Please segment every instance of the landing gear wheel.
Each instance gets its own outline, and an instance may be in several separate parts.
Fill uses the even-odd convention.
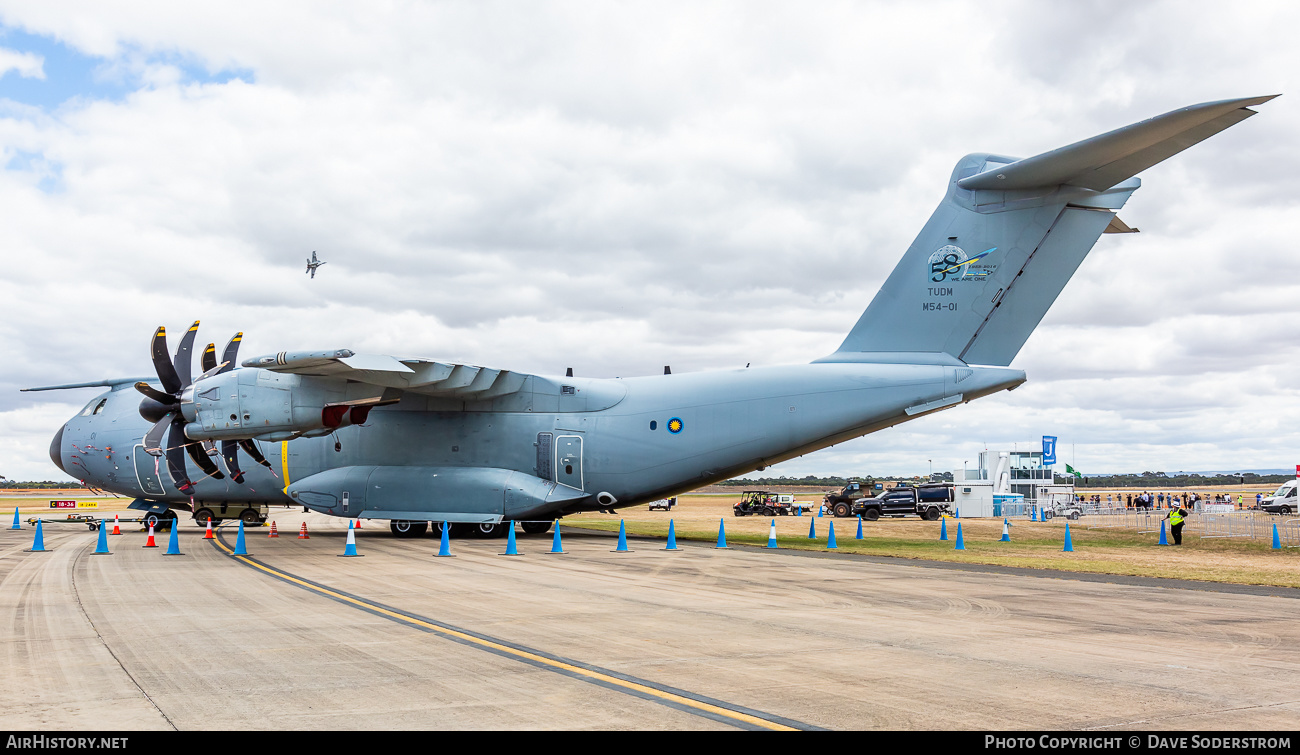
[[[241,511],[239,517],[246,526],[254,526],[260,524],[261,520],[259,512],[254,509],[249,508]]]
[[[503,522],[499,523],[481,523],[473,525],[475,536],[486,539],[506,537],[507,533],[507,528],[512,524],[508,522]]]
[[[875,521],[879,519],[880,515],[880,511],[875,508],[870,508],[863,512],[863,518],[868,521]]]
[[[410,538],[423,536],[426,532],[428,528],[428,523],[424,521],[392,520],[390,523],[390,529],[393,534],[398,537]]]
[[[162,528],[162,523],[167,520],[155,513],[149,513],[144,518],[143,523],[146,528],[153,527],[156,531],[160,531]]]
[[[526,521],[521,523],[521,528],[525,534],[535,535],[539,535],[547,533],[553,525],[553,521],[533,522]]]
[[[848,517],[850,514],[850,507],[847,503],[842,502],[835,504],[833,513],[835,517]]]

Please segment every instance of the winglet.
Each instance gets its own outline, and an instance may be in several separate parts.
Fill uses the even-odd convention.
[[[960,188],[974,190],[1019,190],[1068,185],[1103,191],[1219,132],[1255,114],[1249,107],[1267,102],[1279,94],[1218,101],[1192,105],[1041,154],[996,167],[958,181]]]

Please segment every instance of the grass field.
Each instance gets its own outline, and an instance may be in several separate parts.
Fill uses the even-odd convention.
[[[838,552],[1008,566],[1237,583],[1300,587],[1300,549],[1271,550],[1269,540],[1202,539],[1185,531],[1181,547],[1158,547],[1158,535],[1116,529],[1088,530],[1086,517],[1069,525],[1074,552],[1063,552],[1065,521],[1041,523],[1018,520],[1012,523],[1010,543],[999,542],[1003,521],[990,519],[947,519],[949,541],[939,541],[940,522],[926,522],[914,517],[863,522],[863,540],[855,540],[857,520],[805,517],[776,517],[779,547],[825,551],[830,524],[834,521]],[[715,543],[720,521],[724,520],[729,544],[767,545],[771,518],[733,516],[731,506],[740,496],[736,495],[682,495],[674,512],[649,511],[643,506],[620,511],[618,516],[595,513],[564,517],[564,525],[617,532],[620,520],[625,521],[628,533],[666,537],[671,517],[678,539]],[[962,524],[965,551],[953,549],[958,520]],[[816,539],[807,538],[809,523],[815,523]]]

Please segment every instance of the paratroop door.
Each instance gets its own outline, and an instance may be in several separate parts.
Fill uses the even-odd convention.
[[[581,436],[573,435],[562,435],[555,439],[556,458],[555,471],[555,481],[561,484],[578,489],[583,489],[582,457],[582,448],[583,440]]]

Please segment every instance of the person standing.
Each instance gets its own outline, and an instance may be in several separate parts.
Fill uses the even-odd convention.
[[[1181,545],[1181,536],[1182,530],[1187,513],[1181,506],[1172,507],[1165,518],[1170,521],[1170,531],[1175,545]]]

